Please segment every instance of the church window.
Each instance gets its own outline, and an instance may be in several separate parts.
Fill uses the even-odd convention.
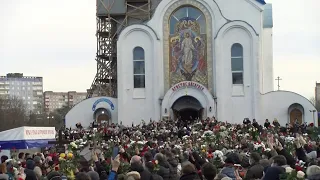
[[[241,44],[237,43],[235,44],[233,44],[231,48],[231,62],[232,76],[232,80],[233,84],[243,84],[243,48]]]
[[[145,88],[145,53],[143,48],[141,47],[135,47],[133,50],[133,68],[134,84],[134,88]]]
[[[173,13],[170,18],[170,33],[171,35],[176,34],[176,33],[181,31],[183,27],[188,27],[189,29],[189,24],[193,22],[196,22],[197,24],[196,28],[200,27],[199,28],[199,34],[206,34],[206,20],[204,14],[198,9],[194,7],[190,6],[184,6],[180,8]]]

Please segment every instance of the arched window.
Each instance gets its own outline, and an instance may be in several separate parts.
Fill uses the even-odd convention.
[[[134,84],[134,88],[145,88],[145,53],[143,48],[141,47],[135,47],[133,50],[133,68]]]
[[[233,84],[243,84],[243,48],[241,44],[237,43],[236,43],[232,45],[231,50],[231,64],[232,76],[232,80]]]

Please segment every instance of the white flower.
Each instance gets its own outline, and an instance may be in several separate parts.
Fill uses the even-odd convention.
[[[227,130],[230,131],[234,131],[236,129],[233,127],[231,127]]]
[[[224,131],[225,129],[226,131],[226,127],[224,126],[220,126],[220,130]]]
[[[183,139],[188,139],[189,137],[190,136],[186,135],[181,138]]]
[[[145,143],[142,141],[138,141],[137,144],[143,145]]]
[[[70,144],[73,148],[77,148],[77,144],[75,142],[71,142]]]
[[[288,136],[288,137],[285,138],[285,141],[288,142],[293,142],[295,138],[293,137]]]
[[[269,148],[265,148],[266,153],[267,152],[270,152],[272,150]]]
[[[286,167],[285,171],[286,169],[286,173],[290,173],[289,174],[294,170],[290,167]]]
[[[297,174],[297,178],[302,179],[305,177],[305,173],[302,171],[298,171]]]
[[[218,150],[217,150],[213,153],[214,157],[217,157],[222,158],[223,156],[223,152]]]
[[[256,150],[260,148],[261,146],[261,144],[256,144],[255,142],[254,147],[255,151]]]

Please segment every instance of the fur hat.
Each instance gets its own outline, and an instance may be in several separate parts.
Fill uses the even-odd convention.
[[[138,180],[142,177],[140,177],[140,173],[136,171],[132,171],[126,174],[127,178],[126,179],[130,178],[128,177],[132,177],[136,180]]]

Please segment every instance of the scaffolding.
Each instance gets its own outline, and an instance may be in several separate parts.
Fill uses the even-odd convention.
[[[96,13],[97,29],[96,33],[97,41],[97,51],[96,56],[97,68],[97,72],[92,83],[91,88],[87,90],[87,98],[101,96],[117,97],[117,43],[118,37],[123,29],[129,25],[138,23],[142,23],[149,20],[151,17],[151,0],[96,0]]]

